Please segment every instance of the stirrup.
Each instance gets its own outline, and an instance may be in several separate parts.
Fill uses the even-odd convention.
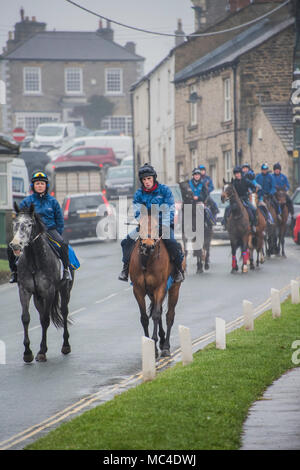
[[[17,272],[12,272],[11,275],[9,282],[9,283],[13,284],[11,283],[17,283]]]
[[[62,280],[64,281],[66,280],[70,280],[69,270],[68,268],[64,268]]]
[[[174,282],[176,283],[183,282],[185,279],[184,272],[177,268],[176,269],[174,276]]]
[[[118,278],[119,280],[127,282],[128,280],[129,271],[129,267],[128,265],[124,265],[122,270]]]

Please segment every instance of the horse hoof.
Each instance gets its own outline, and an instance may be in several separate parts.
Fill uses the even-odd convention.
[[[62,354],[66,355],[70,353],[71,351],[71,347],[69,346],[63,346],[61,350]]]
[[[38,353],[35,359],[38,362],[46,362],[47,360],[46,355],[41,353]]]
[[[209,270],[209,266],[210,268],[209,264],[205,264],[205,270]]]
[[[170,351],[169,349],[165,349],[161,351],[161,357],[169,357],[170,355]]]
[[[23,355],[23,359],[25,363],[31,363],[33,361],[34,357],[32,353],[30,354],[25,354]]]
[[[247,265],[244,265],[242,271],[242,273],[247,273],[248,272],[248,268]]]
[[[255,270],[255,266],[254,265],[250,265],[250,268],[251,270]]]

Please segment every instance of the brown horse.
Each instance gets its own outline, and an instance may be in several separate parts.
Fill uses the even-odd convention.
[[[230,214],[227,221],[226,227],[229,234],[232,254],[232,268],[231,273],[238,271],[236,256],[237,249],[240,247],[242,252],[243,263],[242,268],[242,272],[248,272],[248,268],[247,264],[248,260],[248,244],[250,233],[250,223],[248,213],[236,191],[232,183],[226,183],[224,179],[224,186],[221,198],[223,203],[227,200],[229,200],[230,206]]]
[[[152,317],[154,325],[153,334],[152,338],[155,342],[155,348],[156,358],[158,355],[157,344],[159,332],[160,342],[159,344],[162,357],[170,355],[170,339],[171,329],[174,323],[175,309],[178,299],[181,283],[173,283],[169,289],[167,289],[168,280],[172,274],[174,268],[162,238],[158,237],[156,224],[151,220],[151,216],[146,216],[141,218],[140,223],[140,232],[139,237],[132,252],[129,269],[130,278],[133,285],[133,291],[139,306],[141,323],[146,337],[149,337],[149,317]],[[166,316],[167,332],[165,336],[162,321],[162,314],[163,302],[167,295],[168,299],[168,308]],[[150,316],[147,315],[146,302],[146,295],[150,300]],[[183,267],[185,270],[185,261],[183,261]]]
[[[256,232],[254,233],[251,232],[249,239],[250,268],[251,269],[255,269],[253,259],[253,255],[255,249],[257,253],[256,267],[259,267],[259,263],[263,263],[264,261],[263,251],[264,245],[266,226],[267,225],[266,220],[259,207],[257,203],[258,200],[257,193],[251,193],[249,198],[251,202],[257,209],[257,219]]]
[[[277,189],[275,195],[275,199],[281,209],[281,213],[279,217],[277,214],[277,231],[276,250],[276,254],[280,255],[281,250],[281,256],[286,257],[284,248],[285,242],[285,237],[287,225],[288,215],[288,208],[287,204],[286,191],[282,189]]]
[[[276,211],[269,197],[265,196],[264,197],[264,204],[266,208],[269,212],[273,223],[272,223],[268,220],[266,228],[265,246],[266,248],[266,255],[268,258],[273,254],[277,254],[277,234],[278,230],[277,225],[277,216]]]

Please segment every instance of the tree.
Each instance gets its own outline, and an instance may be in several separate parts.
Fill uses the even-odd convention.
[[[78,116],[83,117],[85,126],[91,129],[99,129],[102,119],[112,114],[115,105],[113,103],[103,96],[96,95],[92,95],[88,100],[87,104],[74,107],[72,115],[75,117]]]

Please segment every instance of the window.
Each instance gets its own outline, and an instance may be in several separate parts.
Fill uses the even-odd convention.
[[[86,150],[85,149],[81,149],[79,150],[74,151],[69,155],[72,157],[77,157],[86,156],[87,154]]]
[[[105,73],[106,77],[105,76],[106,90],[106,94],[122,94],[123,90],[122,69],[115,68],[113,69],[106,69]]]
[[[26,67],[23,69],[24,89],[24,94],[41,94],[41,69],[38,67]]]
[[[51,114],[43,113],[15,113],[16,127],[21,127],[25,129],[28,134],[34,134],[36,128],[40,124],[47,122],[55,122],[60,121],[60,114],[56,113]]]
[[[191,160],[192,170],[198,166],[198,158],[197,149],[192,149],[191,152]]]
[[[198,105],[196,100],[194,103],[190,103],[190,125],[193,126],[197,125],[198,121]],[[195,85],[192,85],[190,88],[190,97],[193,93],[197,93],[197,90]]]
[[[231,82],[230,78],[228,78],[224,80],[224,121],[230,121],[231,119]]]
[[[231,151],[225,151],[224,154],[224,159],[225,177],[225,181],[230,181],[232,177],[232,156]]]
[[[80,68],[69,68],[65,69],[65,93],[68,94],[74,95],[82,94],[83,92],[82,79],[82,69]]]
[[[132,134],[132,117],[130,116],[110,116],[102,120],[101,124],[101,128],[104,130],[111,131],[119,131],[124,134],[128,135]]]

